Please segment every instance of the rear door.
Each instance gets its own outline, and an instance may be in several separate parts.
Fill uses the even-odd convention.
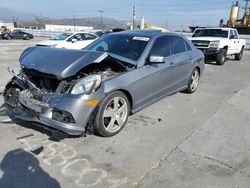
[[[174,88],[179,88],[184,86],[182,85],[186,85],[187,81],[188,77],[189,79],[191,68],[192,70],[192,50],[188,43],[181,37],[179,36],[171,35],[173,36],[169,36],[171,47],[172,62],[171,63],[175,71],[172,79],[172,85],[176,87]]]

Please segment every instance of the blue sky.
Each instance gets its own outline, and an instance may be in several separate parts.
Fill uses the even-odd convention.
[[[0,0],[0,7],[6,7],[15,9],[48,17],[60,18],[71,17],[74,15],[78,18],[85,17],[95,17],[100,16],[99,10],[103,10],[104,12],[103,16],[120,20],[127,20],[132,18],[132,6],[136,5],[136,17],[138,21],[141,16],[145,16],[146,23],[162,25],[163,26],[167,26],[171,28],[185,28],[189,25],[200,25],[207,26],[218,25],[220,19],[222,18],[227,22],[230,12],[230,8],[232,4],[233,0],[174,0],[176,1],[159,0],[155,1],[151,0]],[[241,0],[239,4],[244,5],[244,1]],[[240,12],[243,12],[242,8]]]

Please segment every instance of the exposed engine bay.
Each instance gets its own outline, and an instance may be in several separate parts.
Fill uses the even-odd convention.
[[[78,79],[83,78],[89,75],[95,74],[100,75],[103,81],[111,78],[124,72],[126,72],[134,68],[134,66],[128,63],[124,62],[122,62],[111,57],[108,57],[105,59],[100,63],[93,63],[87,66],[82,69],[75,75],[71,77],[60,80],[54,75],[50,74],[43,73],[32,69],[29,69],[23,68],[18,75],[13,72],[11,72],[14,76],[15,80],[20,87],[21,85],[20,89],[24,88],[28,89],[27,86],[29,86],[29,89],[33,90],[35,90],[34,89],[43,93],[52,93],[57,92],[62,93],[66,92],[73,82],[74,82]],[[26,82],[27,83],[22,85],[22,82]]]
[[[63,79],[59,79],[54,75],[40,72],[36,70],[24,68],[17,74],[13,71],[8,70],[13,76],[12,81],[7,85],[4,93],[5,103],[11,107],[14,108],[16,113],[21,110],[32,111],[34,117],[40,115],[35,113],[41,112],[48,107],[48,103],[55,97],[55,94],[59,95],[65,93],[69,92],[69,88],[80,79],[87,77],[90,75],[100,75],[103,82],[116,76],[133,69],[134,65],[115,59],[112,57],[108,56],[99,63],[94,63],[90,64],[83,68],[75,75],[68,78]]]

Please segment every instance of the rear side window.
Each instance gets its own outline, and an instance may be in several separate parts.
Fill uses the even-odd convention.
[[[169,37],[167,36],[164,36],[160,37],[156,39],[154,44],[151,50],[150,54],[153,55],[157,56],[161,56],[165,57],[170,56],[171,52],[170,54],[170,48]]]
[[[185,42],[186,50],[187,51],[191,51],[192,50],[189,44],[185,41],[183,42]]]
[[[169,40],[171,45],[171,51],[172,55],[181,53],[186,52],[186,47],[185,40],[178,36],[169,36]]]
[[[85,34],[85,40],[93,40],[97,38],[96,36],[89,34]]]

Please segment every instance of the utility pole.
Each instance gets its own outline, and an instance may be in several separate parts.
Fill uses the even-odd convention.
[[[76,21],[75,14],[73,15],[74,19],[74,31],[75,33]]]
[[[97,11],[100,12],[100,17],[101,23],[100,26],[101,24],[101,29],[103,29],[103,19],[102,21],[104,11],[102,10]]]
[[[248,3],[250,0],[243,0],[246,1],[245,9],[244,14],[245,15],[247,11],[248,7]]]
[[[136,14],[136,10],[135,5],[133,5],[133,9],[132,13],[133,19],[133,24],[132,22],[133,30],[135,28],[135,24]]]

